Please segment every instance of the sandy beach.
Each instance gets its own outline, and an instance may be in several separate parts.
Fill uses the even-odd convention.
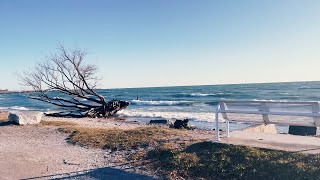
[[[0,123],[0,169],[1,179],[61,179],[65,178],[72,179],[155,179],[159,178],[154,173],[145,168],[139,163],[126,160],[126,157],[135,152],[134,150],[130,151],[125,150],[121,151],[113,151],[94,148],[82,147],[78,145],[74,145],[67,142],[68,134],[58,131],[58,126],[42,125],[33,125],[19,126],[6,123]],[[147,126],[117,120],[107,119],[96,119],[84,118],[80,119],[66,118],[56,118],[44,117],[43,122],[61,121],[77,123],[76,127],[116,129],[132,129],[141,126]],[[184,133],[178,138],[189,139],[208,140],[213,137],[212,132],[199,130],[189,131],[186,136]]]

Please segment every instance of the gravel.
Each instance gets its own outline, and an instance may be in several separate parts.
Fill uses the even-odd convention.
[[[140,162],[129,162],[124,158],[133,152],[131,151],[121,151],[113,152],[109,150],[105,150],[92,148],[87,148],[71,144],[66,141],[69,135],[56,130],[58,127],[38,125],[29,125],[23,126],[11,125],[7,123],[0,123],[0,180],[15,179],[159,179],[155,174],[140,166]],[[98,119],[84,118],[80,119],[70,118],[62,118],[44,117],[43,121],[65,121],[77,123],[79,127],[104,128],[112,128],[129,129],[137,127],[146,126],[133,123],[124,122],[124,120],[108,119]],[[190,133],[187,138],[204,139],[209,139],[213,137],[212,132],[198,131],[190,131]]]
[[[125,152],[112,153],[112,152],[99,149],[79,147],[66,142],[67,135],[56,130],[56,127],[48,127],[32,125],[24,126],[7,125],[2,127],[0,123],[0,179],[55,179],[65,178],[72,179],[153,179],[153,178],[141,174],[148,174],[148,172],[142,172],[127,163],[119,162],[120,159],[124,156]]]

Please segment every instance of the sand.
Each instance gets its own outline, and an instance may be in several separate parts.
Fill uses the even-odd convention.
[[[113,152],[106,150],[91,148],[86,148],[70,144],[65,140],[69,135],[58,131],[57,127],[36,125],[19,126],[2,123],[0,125],[0,179],[82,179],[158,179],[158,177],[151,172],[143,168],[137,167],[134,162],[129,162],[124,160],[128,152],[124,151]],[[75,119],[53,118],[45,117],[44,121],[66,121],[77,122],[81,127],[104,128],[113,128],[128,129],[137,127],[142,125],[113,120],[82,118],[84,119]],[[214,136],[210,132],[200,131],[191,133],[193,138],[205,139],[209,139]]]

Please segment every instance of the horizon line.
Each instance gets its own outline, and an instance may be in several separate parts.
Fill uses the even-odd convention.
[[[316,81],[317,80],[309,80],[304,81],[284,81],[272,82],[274,81],[268,82],[257,82],[239,83],[234,83],[216,84],[203,84],[185,85],[177,85],[159,86],[153,86],[135,87],[131,87],[113,88],[97,88],[97,90],[102,89],[134,89],[151,88],[163,88],[176,87],[180,87],[197,86],[210,86],[227,85],[234,85],[251,84],[267,84],[284,83],[290,83],[313,82],[320,82],[320,80]]]

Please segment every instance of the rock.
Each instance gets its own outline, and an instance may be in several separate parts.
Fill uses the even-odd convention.
[[[183,119],[185,120],[177,120],[175,121],[173,126],[175,129],[179,129],[184,128],[188,129],[188,124],[189,120],[187,119]]]
[[[189,130],[193,130],[196,129],[196,126],[192,125],[191,125],[187,126],[188,131]]]
[[[125,121],[129,123],[140,124],[141,122],[137,120],[132,120],[128,121]]]
[[[266,133],[271,134],[277,134],[277,130],[275,125],[273,124],[270,124],[266,125],[254,125],[247,128],[243,129],[243,131],[248,132]]]
[[[317,132],[317,128],[315,127],[298,126],[289,126],[289,132],[287,133],[294,135],[310,136],[315,136]]]
[[[0,112],[0,122],[5,122],[9,119],[8,118],[9,113],[7,112]]]
[[[150,120],[149,124],[170,124],[170,121],[168,120],[163,119],[161,120]]]
[[[42,112],[11,112],[8,117],[9,121],[10,122],[21,125],[32,124],[39,124],[42,118],[43,114]]]

